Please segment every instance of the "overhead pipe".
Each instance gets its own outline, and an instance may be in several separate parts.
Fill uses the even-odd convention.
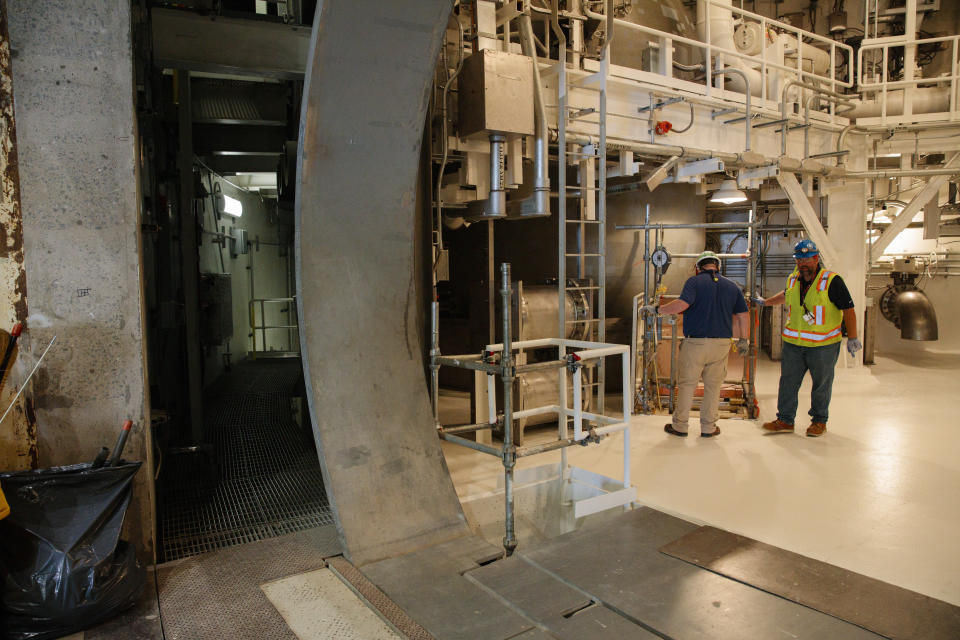
[[[535,217],[545,217],[550,215],[550,192],[548,158],[548,138],[546,109],[541,85],[539,63],[536,52],[535,43],[530,16],[527,14],[521,17],[521,42],[523,53],[531,58],[533,71],[535,118],[534,163],[534,211],[530,213],[521,212],[520,216],[526,218]]]
[[[950,176],[960,174],[960,167],[952,168],[938,167],[940,168],[922,169],[902,169],[880,170],[852,171],[846,173],[846,177],[853,178],[894,178],[913,177]]]
[[[849,124],[842,129],[837,139],[836,150],[839,154],[845,151],[849,152],[850,151],[843,148],[845,139],[847,135],[853,132],[866,134],[867,132],[863,129],[855,124]],[[838,156],[838,166],[845,164],[846,161],[845,154]]]

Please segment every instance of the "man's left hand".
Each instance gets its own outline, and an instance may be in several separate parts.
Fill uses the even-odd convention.
[[[658,307],[654,305],[643,305],[640,310],[642,314],[647,314],[656,316],[658,313]]]
[[[862,345],[861,341],[857,338],[848,338],[847,343],[847,349],[851,356],[855,355],[856,353],[862,349]]]

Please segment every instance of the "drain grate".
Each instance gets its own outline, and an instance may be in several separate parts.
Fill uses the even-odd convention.
[[[334,523],[324,488],[320,466],[311,434],[298,427],[291,417],[290,402],[299,377],[299,360],[279,362],[244,362],[212,386],[216,392],[205,399],[205,421],[213,448],[213,455],[197,454],[170,456],[160,483],[161,505],[161,561],[166,562],[213,550]]]

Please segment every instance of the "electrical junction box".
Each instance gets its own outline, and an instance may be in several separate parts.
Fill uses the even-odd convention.
[[[231,231],[230,238],[230,248],[232,256],[235,257],[238,255],[249,253],[248,234],[246,229],[238,227],[234,227]]]
[[[473,54],[465,60],[460,76],[458,88],[459,135],[464,138],[475,134],[503,133],[525,135],[534,135],[534,96],[532,59],[526,56],[486,49]]]

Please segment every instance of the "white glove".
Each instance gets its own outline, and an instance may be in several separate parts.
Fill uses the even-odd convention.
[[[747,356],[749,352],[749,348],[750,346],[748,338],[739,338],[736,343],[736,353],[741,356]]]
[[[658,313],[657,306],[653,305],[644,305],[640,310],[642,314],[647,314],[656,316]]]
[[[847,349],[851,356],[855,355],[856,353],[862,349],[862,345],[861,341],[857,338],[848,338],[847,343]]]
[[[765,299],[759,296],[756,296],[752,298],[752,300],[756,305],[760,307],[764,306],[765,302]]]

